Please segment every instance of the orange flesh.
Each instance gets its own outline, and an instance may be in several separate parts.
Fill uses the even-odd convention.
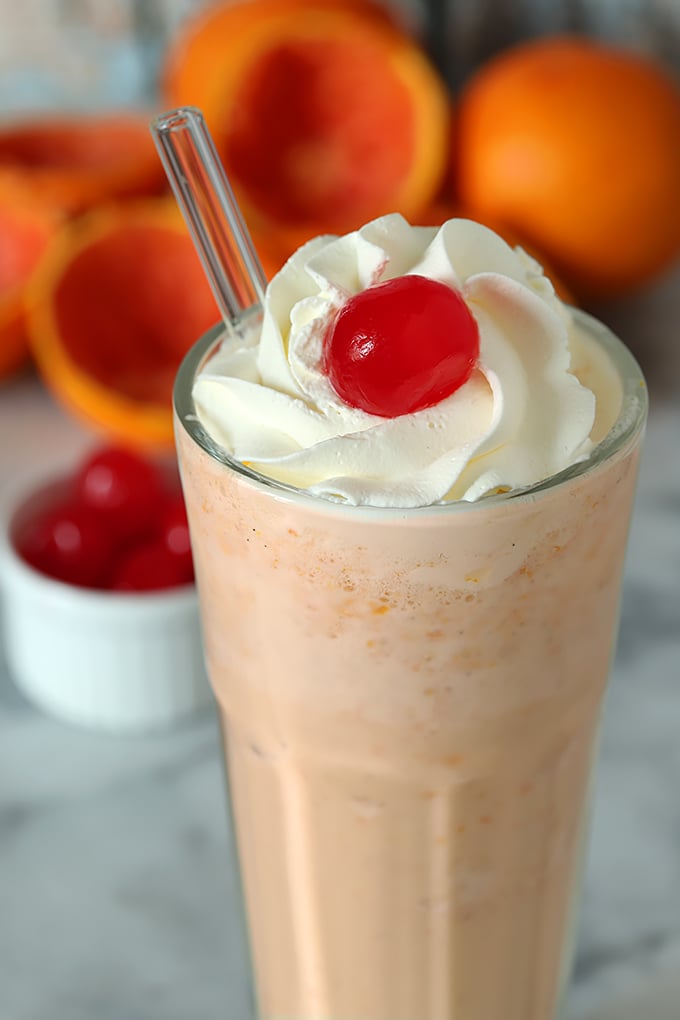
[[[51,124],[42,123],[0,131],[0,163],[19,165],[26,168],[91,168],[102,167],[108,171],[115,165],[139,159],[146,149],[151,153],[151,138],[147,138],[142,124],[123,124],[107,123],[103,126],[88,122],[69,124],[57,122]]]
[[[271,217],[282,222],[323,222],[331,229],[343,230],[358,226],[366,215],[374,216],[398,189],[412,165],[415,140],[414,111],[407,86],[393,75],[385,74],[385,60],[369,42],[362,46],[355,36],[349,44],[328,38],[282,43],[255,60],[237,89],[232,116],[223,134],[223,152],[233,175],[253,203]]]
[[[0,294],[23,283],[40,258],[51,232],[45,223],[29,216],[23,216],[6,207],[0,207]]]
[[[170,398],[174,376],[184,354],[195,340],[218,318],[216,307],[190,240],[187,236],[153,227],[133,226],[101,238],[75,257],[59,282],[54,298],[54,311],[58,333],[67,355],[86,373],[104,385],[140,402],[166,404]]]

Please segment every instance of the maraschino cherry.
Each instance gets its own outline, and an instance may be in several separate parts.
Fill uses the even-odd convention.
[[[189,583],[193,578],[193,572],[189,573],[180,560],[171,553],[163,540],[152,540],[132,549],[117,565],[109,587],[115,591],[141,592],[176,587]]]
[[[110,559],[113,554],[113,542],[107,528],[90,509],[74,502],[69,501],[47,509],[25,522],[17,538],[17,547],[20,554],[31,566],[52,577],[70,584],[87,587],[99,587],[104,580]]]
[[[163,481],[158,467],[150,460],[130,449],[114,446],[97,450],[82,465],[76,479],[77,493],[81,503],[96,512],[109,527],[123,537],[140,533],[154,524],[158,515],[158,508],[163,499]]]
[[[391,418],[421,410],[434,405],[450,395],[468,379],[479,354],[479,336],[476,322],[461,294],[445,284],[414,274],[374,285],[350,298],[337,314],[325,338],[324,369],[336,393],[349,405],[374,415]]]
[[[91,454],[69,479],[68,496],[39,510],[22,523],[15,540],[17,551],[26,562],[47,576],[76,586],[134,592],[151,591],[188,585],[194,581],[193,565],[187,518],[178,478],[155,462],[132,450],[114,446],[100,449]]]

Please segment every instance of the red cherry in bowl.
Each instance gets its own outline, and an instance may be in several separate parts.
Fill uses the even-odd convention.
[[[445,284],[417,275],[406,275],[368,288],[350,298],[337,314],[325,338],[324,369],[334,390],[348,405],[382,417],[393,418],[435,405],[458,389],[469,377],[479,354],[479,336],[476,322],[461,294]]]
[[[49,576],[73,585],[88,587],[100,587],[104,582],[112,554],[113,545],[109,529],[86,507],[70,502],[66,502],[49,508],[28,519],[19,530],[16,539],[16,548],[22,558],[35,569]]]
[[[181,492],[169,498],[161,515],[160,526],[161,537],[166,547],[182,568],[188,579],[193,576],[193,564],[189,530],[185,504]]]
[[[107,446],[91,454],[74,473],[35,493],[18,514],[12,529],[12,541],[19,555],[30,565],[42,573],[75,586],[141,592],[188,585],[195,580],[186,513],[178,476],[168,465],[152,461],[129,449]]]
[[[169,550],[164,541],[156,539],[130,550],[120,561],[115,570],[110,587],[112,591],[144,592],[177,587],[190,583],[193,579],[193,573],[188,574],[185,564]]]
[[[155,464],[133,451],[122,447],[108,447],[97,451],[83,463],[76,480],[76,492],[81,503],[98,514],[101,520],[105,520],[116,535],[123,538],[140,536],[153,527],[157,519],[159,505],[163,497],[163,479],[160,471]]]

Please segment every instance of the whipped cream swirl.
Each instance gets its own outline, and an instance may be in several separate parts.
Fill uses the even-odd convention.
[[[570,340],[576,328],[567,308],[560,302],[540,266],[520,248],[513,249],[490,230],[470,220],[452,219],[439,228],[412,227],[398,214],[379,218],[347,236],[315,238],[297,251],[268,286],[261,331],[226,339],[195,380],[193,395],[198,417],[210,435],[233,457],[265,475],[329,499],[350,504],[409,508],[453,500],[476,500],[488,494],[523,487],[546,478],[587,457],[593,445],[590,436],[595,416],[595,397],[571,371]],[[435,406],[394,418],[379,417],[347,405],[334,391],[323,371],[324,337],[338,309],[353,295],[371,285],[407,274],[419,274],[460,290],[477,323],[480,340],[479,362],[463,386]]]

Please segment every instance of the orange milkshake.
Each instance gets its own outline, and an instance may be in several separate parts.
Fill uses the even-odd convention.
[[[203,339],[184,364],[176,389],[177,439],[200,594],[208,668],[221,714],[249,926],[259,1015],[264,1020],[555,1020],[568,973],[570,933],[599,718],[615,634],[622,568],[646,404],[639,368],[618,341],[591,319],[558,308],[533,263],[523,276],[504,247],[466,226],[457,231],[475,249],[473,271],[445,282],[462,292],[480,329],[480,356],[467,382],[430,411],[421,408],[378,421],[380,443],[394,446],[372,472],[360,466],[372,434],[357,441],[358,429],[321,436],[333,469],[320,474],[300,442],[262,432],[243,441],[244,423],[215,422],[210,386],[222,383],[225,354],[241,367],[260,342],[258,326],[215,347],[217,334]],[[529,357],[546,368],[550,392],[525,395],[539,403],[520,420],[509,398],[521,392],[520,374],[505,393],[498,368],[507,354],[492,354],[500,311],[519,322],[521,339],[554,328],[570,356],[558,371],[532,340]],[[445,458],[427,434],[449,430],[448,406],[472,379],[478,392],[465,395],[464,431],[454,407],[452,433],[464,434],[465,455]],[[437,232],[417,232],[410,262],[443,279]],[[578,420],[549,438],[550,473],[528,480],[526,462],[545,464],[546,423],[572,412]],[[321,307],[289,280],[299,305],[289,321],[305,328]],[[414,468],[410,452],[423,438],[392,434],[411,416],[429,448]],[[367,239],[359,233],[329,260],[334,265]],[[311,403],[283,387],[275,391],[296,402],[291,419]],[[316,260],[310,274],[342,306]],[[384,255],[395,218],[384,218],[378,245]],[[239,383],[264,385],[252,366],[241,371]],[[400,253],[414,240],[398,223]],[[350,435],[355,443],[343,461],[342,441]],[[252,441],[249,457],[233,450]]]

